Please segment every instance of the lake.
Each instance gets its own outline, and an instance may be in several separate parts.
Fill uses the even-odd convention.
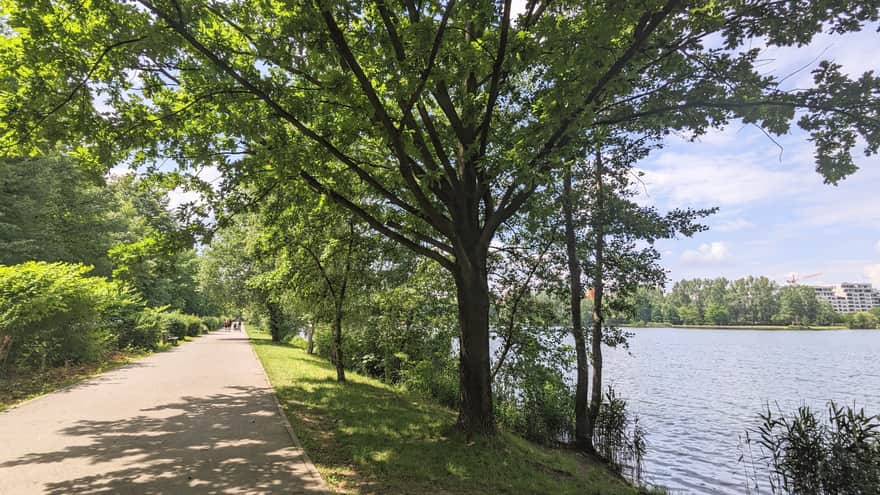
[[[648,480],[671,489],[672,493],[745,494],[746,478],[743,465],[739,463],[739,437],[745,429],[758,425],[757,415],[769,403],[788,413],[805,403],[824,413],[827,400],[863,406],[870,415],[880,413],[880,331],[770,331],[715,329],[631,328],[630,350],[605,349],[605,384],[613,385],[619,396],[625,397],[647,431],[648,451],[644,464]]]

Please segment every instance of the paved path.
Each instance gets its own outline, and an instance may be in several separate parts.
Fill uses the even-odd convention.
[[[0,494],[159,494],[282,493],[305,494],[324,493],[326,486],[300,449],[293,445],[261,367],[243,332],[218,331],[167,352],[159,353],[125,367],[104,374],[66,390],[50,394],[0,414]]]

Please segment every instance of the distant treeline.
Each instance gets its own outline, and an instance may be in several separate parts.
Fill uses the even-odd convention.
[[[618,315],[619,319],[631,322],[651,322],[692,325],[823,325],[846,324],[853,328],[876,328],[880,311],[877,307],[873,312],[842,315],[834,312],[830,304],[817,298],[814,289],[808,286],[781,286],[766,277],[748,277],[730,281],[725,278],[683,280],[676,282],[668,292],[655,288],[642,288],[633,295],[633,309],[630,314]]]

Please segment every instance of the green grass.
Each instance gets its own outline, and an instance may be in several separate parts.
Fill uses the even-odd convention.
[[[376,493],[387,494],[557,494],[600,495],[635,494],[639,492],[600,465],[572,452],[543,448],[507,432],[501,432],[497,437],[470,442],[452,428],[456,414],[447,408],[418,399],[376,380],[348,372],[348,383],[342,384],[335,382],[335,369],[327,362],[294,346],[272,343],[267,333],[250,327],[248,333],[293,427],[319,471],[336,492],[356,494]]]

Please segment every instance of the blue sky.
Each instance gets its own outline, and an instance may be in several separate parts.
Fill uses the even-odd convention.
[[[712,228],[689,239],[662,242],[658,245],[672,280],[697,277],[764,275],[781,282],[792,272],[821,275],[808,279],[810,283],[836,283],[844,281],[869,281],[880,287],[880,160],[877,156],[865,157],[860,148],[855,154],[860,170],[836,186],[825,185],[814,170],[813,149],[804,133],[796,129],[792,134],[776,138],[782,149],[756,127],[735,123],[723,130],[712,132],[692,143],[682,137],[670,137],[663,147],[639,165],[645,174],[641,201],[662,208],[719,206],[721,211],[706,222]],[[817,58],[837,61],[853,76],[869,70],[880,71],[880,36],[874,26],[862,32],[843,36],[820,35],[807,47],[766,50],[761,71],[783,77],[806,65],[805,69],[785,79],[786,89],[812,86],[810,70],[817,65]]]

